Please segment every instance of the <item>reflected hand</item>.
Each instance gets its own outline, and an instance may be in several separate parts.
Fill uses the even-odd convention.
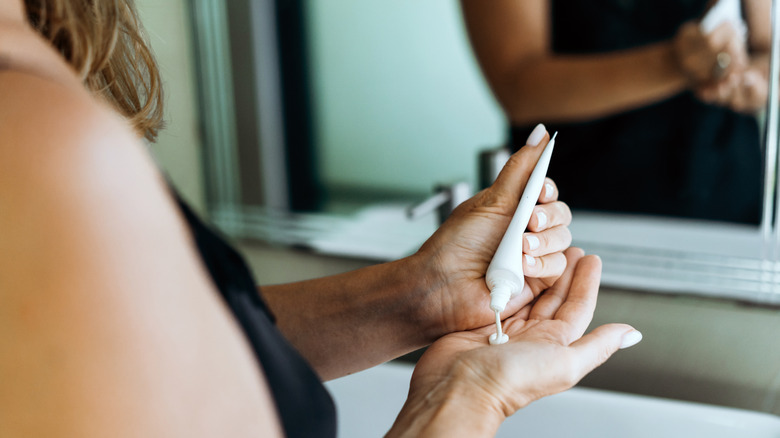
[[[484,190],[458,207],[447,220],[413,257],[421,264],[427,292],[418,308],[422,313],[419,318],[426,326],[427,338],[432,341],[445,334],[485,326],[494,320],[494,314],[489,308],[489,292],[485,280],[485,273],[512,217],[530,175],[550,137],[546,132],[538,147],[526,146],[512,156],[492,186]],[[523,307],[556,281],[566,268],[566,258],[562,252],[571,244],[571,234],[568,227],[571,221],[571,213],[567,205],[557,200],[558,192],[552,180],[547,179],[524,236],[524,257],[522,268],[527,280],[522,293],[510,300],[505,311],[509,315]]]
[[[727,107],[738,112],[753,114],[761,110],[766,104],[768,96],[768,80],[759,68],[749,68],[743,71],[734,73],[724,80],[715,83],[703,85],[695,90],[696,94],[702,101]]]
[[[709,34],[704,34],[701,30],[698,21],[691,21],[682,25],[674,39],[673,44],[678,63],[683,72],[689,77],[692,87],[696,87],[706,84],[713,84],[727,79],[731,74],[744,70],[748,63],[747,47],[743,38],[729,21],[721,24]]]
[[[505,327],[509,342],[498,346],[488,346],[487,337],[495,331],[493,326],[447,335],[431,345],[416,366],[411,382],[409,397],[390,435],[402,435],[414,427],[434,437],[439,430],[435,420],[447,420],[450,430],[463,430],[456,428],[492,424],[496,427],[508,416],[537,399],[571,388],[585,375],[604,362],[617,350],[637,343],[642,336],[626,324],[610,324],[602,326],[583,336],[593,316],[599,286],[601,267],[600,259],[594,256],[583,257],[583,252],[575,247],[566,251],[568,266],[563,276],[534,302],[506,320]],[[426,406],[436,411],[439,417],[426,417]],[[468,415],[477,415],[477,423],[470,423]],[[456,411],[447,419],[448,408]],[[480,429],[480,433],[490,435],[490,431]],[[476,434],[462,433],[467,436]]]

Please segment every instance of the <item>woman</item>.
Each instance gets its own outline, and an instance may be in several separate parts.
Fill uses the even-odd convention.
[[[160,126],[161,96],[159,74],[144,41],[132,0],[0,0],[0,233],[0,436],[190,436],[334,436],[334,408],[319,379],[331,379],[369,367],[434,342],[415,370],[409,399],[390,435],[492,434],[503,418],[539,397],[570,387],[619,348],[638,342],[638,332],[623,324],[606,325],[582,337],[592,315],[600,275],[600,260],[569,248],[570,212],[549,180],[525,240],[527,287],[504,312],[510,343],[490,348],[486,341],[492,319],[483,275],[533,166],[549,136],[545,133],[513,157],[492,187],[463,204],[414,256],[350,273],[301,283],[264,287],[259,293],[239,255],[206,227],[169,190],[139,139],[153,139]]]
[[[700,29],[699,21],[713,0],[501,0],[495,1],[461,0],[472,44],[487,79],[511,125],[511,140],[517,149],[539,119],[553,121],[555,129],[565,133],[567,141],[556,148],[556,159],[548,174],[558,183],[571,208],[676,216],[757,224],[761,213],[763,162],[756,114],[764,108],[767,94],[770,23],[769,0],[742,0],[742,8],[748,31],[747,39],[728,21],[708,33]]]

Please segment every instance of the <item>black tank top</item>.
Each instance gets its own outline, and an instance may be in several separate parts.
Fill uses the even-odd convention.
[[[276,327],[274,317],[262,299],[252,275],[241,256],[213,231],[202,222],[180,198],[176,198],[189,226],[201,258],[214,283],[243,330],[263,371],[275,402],[285,433],[286,437],[336,437],[336,415],[333,401],[319,378],[303,358],[286,340]]]
[[[559,186],[562,199],[573,208],[661,215],[751,223],[758,223],[762,206],[763,162],[757,118],[702,102],[688,91],[662,101],[633,110],[582,123],[547,123],[548,131],[561,131],[548,174]],[[702,17],[708,0],[551,0],[552,50],[557,54],[589,54],[623,50],[671,39],[683,22]],[[512,126],[510,140],[515,150],[523,145],[533,126]]]

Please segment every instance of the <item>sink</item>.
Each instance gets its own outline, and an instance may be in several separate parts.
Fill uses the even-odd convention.
[[[780,417],[769,414],[724,407],[583,388],[574,388],[563,393],[541,399],[507,419],[498,432],[497,437],[518,437],[639,438],[675,437],[696,438],[744,437],[757,438],[780,438]],[[326,383],[336,403],[338,415],[338,437],[345,438],[381,437],[388,431],[406,398],[413,366],[405,363],[390,362],[359,373]]]

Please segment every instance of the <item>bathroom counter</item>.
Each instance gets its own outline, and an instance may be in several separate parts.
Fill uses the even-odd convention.
[[[643,332],[644,340],[636,346],[620,352],[582,381],[580,386],[713,404],[780,414],[780,315],[780,309],[739,303],[734,301],[691,296],[630,291],[603,286],[592,326],[613,322],[626,322]],[[239,244],[262,285],[294,281],[334,274],[369,266],[370,262],[347,258],[319,255],[310,252],[252,242],[243,242]]]
[[[538,400],[506,419],[496,433],[496,438],[511,438],[525,436],[540,438],[550,437],[607,438],[731,438],[735,437],[768,438],[780,438],[780,417],[769,414],[705,404],[636,395],[579,387]],[[413,365],[394,361],[326,383],[335,401],[338,418],[338,437],[345,438],[382,436],[390,429],[407,396]]]

